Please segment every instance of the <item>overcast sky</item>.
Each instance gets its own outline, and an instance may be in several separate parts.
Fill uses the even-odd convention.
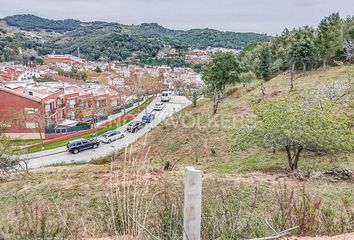
[[[311,25],[316,26],[323,17],[333,12],[339,11],[342,16],[354,15],[354,4],[353,0],[0,0],[0,17],[17,14],[28,13],[52,19],[72,18],[87,21],[99,20],[117,22],[127,24],[138,24],[146,22],[155,22],[166,27],[174,29],[209,28],[241,32],[255,32],[266,33],[274,35],[281,32],[285,27],[291,28],[306,25]]]

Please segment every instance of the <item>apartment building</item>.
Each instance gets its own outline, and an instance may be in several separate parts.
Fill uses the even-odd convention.
[[[112,87],[98,84],[82,85],[78,85],[61,82],[37,83],[21,83],[16,82],[6,84],[0,87],[0,100],[0,122],[5,122],[9,124],[6,130],[7,135],[14,138],[33,139],[39,138],[41,134],[45,135],[45,130],[55,128],[66,120],[71,120],[79,122],[96,121],[117,112],[121,107],[123,102],[122,95]]]

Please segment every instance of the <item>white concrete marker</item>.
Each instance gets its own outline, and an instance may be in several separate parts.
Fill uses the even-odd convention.
[[[184,198],[184,227],[183,240],[200,240],[201,218],[202,183],[203,171],[197,170],[193,167],[185,167],[185,175]]]

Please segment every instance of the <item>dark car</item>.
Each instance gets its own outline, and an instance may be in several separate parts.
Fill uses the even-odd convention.
[[[98,147],[100,143],[99,142],[96,138],[92,138],[94,139],[79,139],[71,141],[68,142],[67,147],[68,151],[74,154],[77,154],[78,152],[90,149],[94,149]]]
[[[150,113],[146,113],[148,114],[144,114],[142,118],[142,122],[146,123],[150,123],[151,122],[155,119],[155,115]]]
[[[126,130],[129,132],[133,133],[138,131],[145,126],[145,123],[143,122],[138,121],[134,121],[132,122],[128,125]]]

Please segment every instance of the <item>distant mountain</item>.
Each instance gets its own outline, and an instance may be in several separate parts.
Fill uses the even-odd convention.
[[[54,51],[57,53],[74,53],[79,47],[81,52],[87,59],[94,60],[102,58],[113,60],[125,60],[134,55],[139,55],[147,57],[154,57],[161,48],[165,45],[170,45],[180,49],[184,49],[190,47],[203,49],[209,46],[239,49],[249,44],[267,41],[271,38],[265,34],[251,33],[244,33],[226,32],[209,29],[194,29],[186,31],[180,30],[173,30],[165,28],[156,23],[144,23],[140,25],[124,25],[117,23],[103,22],[99,21],[93,22],[83,22],[71,19],[61,20],[51,20],[32,15],[16,15],[6,17],[0,21],[0,47],[6,48],[7,53],[0,52],[0,60],[7,60],[11,54],[16,54],[16,48],[21,47],[27,49],[35,50],[40,55],[44,55]],[[7,28],[12,29],[7,34]]]
[[[77,20],[68,19],[64,20],[50,20],[35,16],[36,15],[32,15],[26,14],[28,15],[19,15],[9,16],[4,18],[8,25],[13,26],[19,27],[20,29],[28,31],[38,31],[42,30],[58,32],[61,33],[74,30],[78,28],[80,26],[81,22]]]

